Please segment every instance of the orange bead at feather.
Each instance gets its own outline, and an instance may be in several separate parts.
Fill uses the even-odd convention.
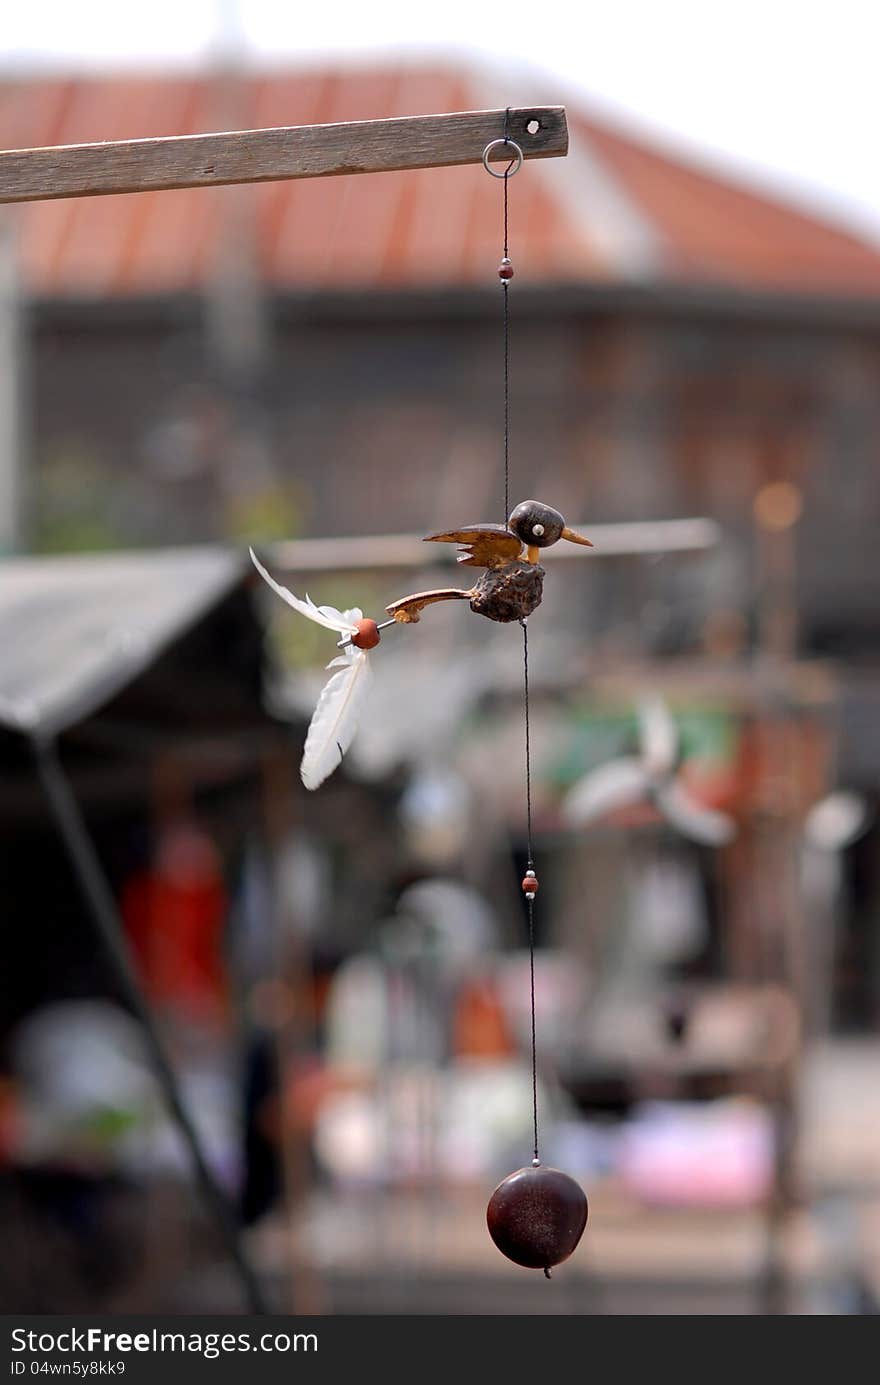
[[[524,893],[531,893],[536,894],[538,890],[539,886],[537,878],[533,876],[525,876],[521,882],[521,887]]]
[[[381,637],[376,622],[369,618],[363,618],[356,623],[355,632],[351,640],[352,644],[359,649],[368,650],[374,648],[380,643]]]

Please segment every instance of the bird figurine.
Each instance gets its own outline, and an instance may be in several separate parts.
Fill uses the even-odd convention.
[[[380,631],[388,625],[417,623],[425,606],[444,600],[466,599],[474,611],[500,623],[524,619],[538,606],[542,598],[544,570],[538,563],[539,551],[563,539],[592,548],[591,541],[568,528],[558,510],[531,499],[514,507],[507,525],[474,525],[426,537],[426,542],[456,542],[462,545],[458,560],[463,565],[486,569],[472,589],[449,588],[418,593],[400,599],[386,608],[391,619],[378,624],[357,608],[341,611],[300,598],[274,580],[250,549],[251,558],[261,577],[283,601],[304,616],[341,636],[336,645],[343,651],[326,666],[336,671],[323,689],[308,729],[300,770],[304,786],[313,791],[338,767],[354,736],[369,680],[367,652],[380,643]]]
[[[498,622],[522,621],[535,610],[542,600],[544,572],[538,561],[539,551],[563,539],[588,547],[594,546],[590,540],[570,529],[558,511],[536,500],[527,500],[517,505],[511,513],[507,525],[490,524],[469,526],[427,536],[425,542],[457,543],[461,545],[457,561],[464,566],[486,569],[478,581],[469,589],[445,588],[412,594],[391,603],[385,610],[395,621],[405,624],[417,622],[424,607],[447,600],[468,600],[472,611]]]

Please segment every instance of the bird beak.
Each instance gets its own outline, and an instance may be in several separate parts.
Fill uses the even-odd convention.
[[[591,540],[579,534],[568,527],[564,527],[562,531],[561,537],[571,542],[584,546],[593,547],[594,545]]]

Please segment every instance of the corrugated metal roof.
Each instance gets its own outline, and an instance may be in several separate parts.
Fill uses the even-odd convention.
[[[840,293],[880,292],[880,254],[864,240],[771,198],[694,167],[570,108],[571,154],[568,160],[534,161],[511,189],[513,243],[520,277],[531,283],[668,280]],[[399,65],[247,74],[240,82],[206,74],[15,77],[0,81],[0,144],[9,148],[358,119],[494,106],[499,103],[469,69]],[[252,186],[240,203],[252,223],[256,260],[265,279],[279,289],[394,288],[490,283],[499,251],[499,191],[478,166]],[[23,267],[29,289],[41,297],[150,295],[196,290],[206,282],[217,262],[233,205],[227,189],[205,189],[35,203],[10,210],[19,227]]]
[[[0,665],[0,727],[31,735],[55,735],[92,713],[143,672],[173,640],[227,594],[248,570],[244,556],[234,549],[205,546],[190,549],[11,559],[0,565],[0,643],[16,654]]]

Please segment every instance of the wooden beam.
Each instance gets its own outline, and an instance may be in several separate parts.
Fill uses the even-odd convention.
[[[168,137],[8,151],[0,152],[0,203],[319,177],[480,163],[485,146],[504,135],[506,114],[503,109],[318,125]],[[508,131],[528,158],[566,155],[568,136],[564,106],[510,109]],[[506,155],[499,149],[491,157],[500,162]]]
[[[454,545],[442,546],[426,545],[421,535],[392,534],[388,535],[303,539],[275,542],[265,546],[275,566],[289,572],[360,570],[379,570],[455,564],[457,551]],[[586,521],[573,527],[593,538],[595,548],[586,561],[604,557],[633,557],[706,551],[715,547],[723,537],[720,526],[710,518],[697,517],[670,520],[594,524]],[[542,554],[541,562],[575,558],[584,563],[584,550],[560,543]]]

